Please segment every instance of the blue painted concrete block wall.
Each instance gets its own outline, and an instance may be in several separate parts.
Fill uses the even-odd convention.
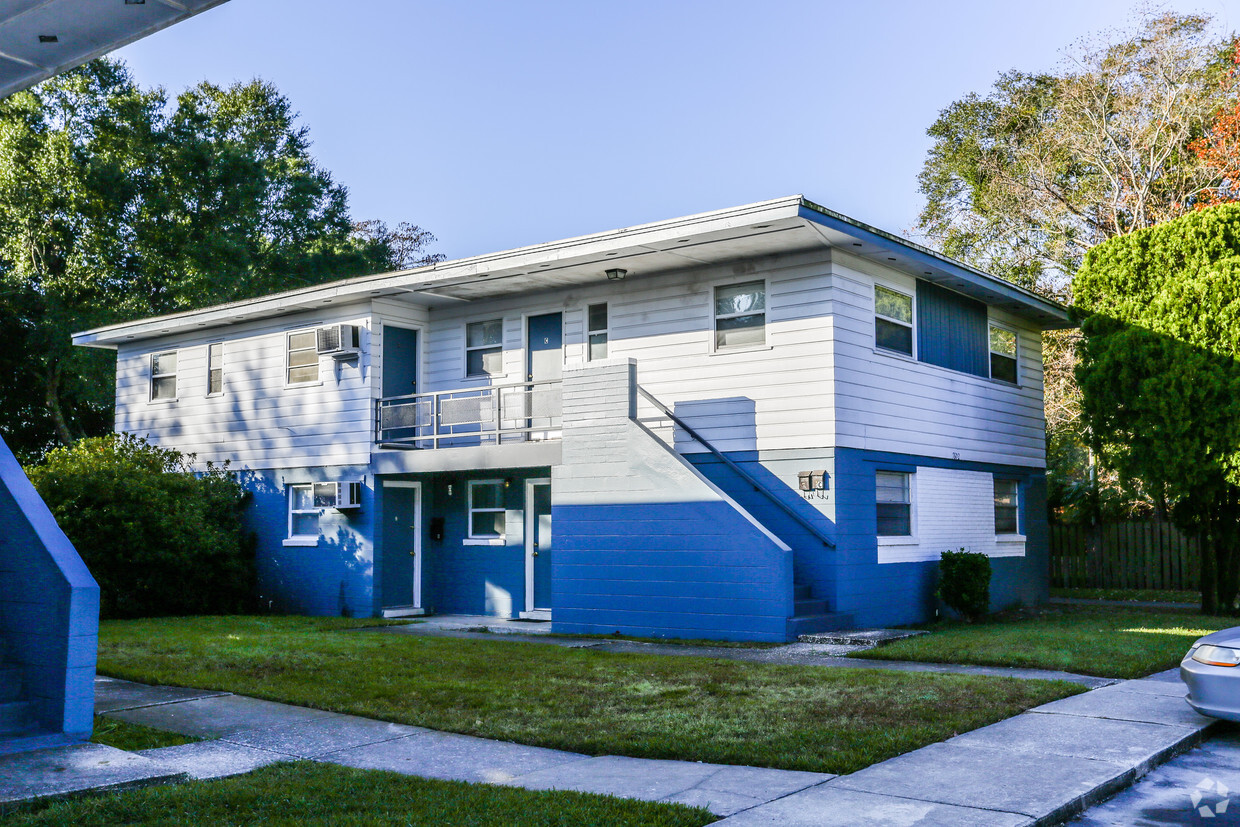
[[[722,489],[793,550],[794,582],[810,586],[815,598],[830,601],[835,597],[836,558],[833,550],[770,500],[775,497],[830,538],[835,536],[834,512],[835,484],[831,470],[835,461],[831,449],[814,449],[806,451],[744,452],[729,453],[728,457],[762,485],[763,491],[755,491],[752,485],[720,460],[709,453],[691,453],[684,456],[708,478]],[[798,472],[826,470],[824,489],[803,493],[798,488]]]
[[[550,477],[550,468],[528,468],[383,477],[387,479],[419,480],[423,483],[422,556],[422,605],[438,613],[486,615],[500,617],[514,617],[525,609],[524,493],[526,479]],[[485,479],[505,480],[506,533],[502,545],[468,545],[463,542],[468,536],[468,481]],[[444,519],[443,540],[434,540],[428,531],[433,518]],[[378,571],[383,571],[382,523],[380,519],[376,536]]]
[[[85,738],[92,732],[99,607],[99,587],[6,446],[0,440],[0,635],[7,647],[7,658],[21,666],[25,693],[36,718],[49,730]]]
[[[552,565],[553,627],[556,632],[783,641],[792,607],[792,550],[754,524],[749,515],[689,463],[633,419],[636,408],[635,364],[629,359],[564,372],[564,419],[562,464],[553,469],[552,507],[555,554]]]
[[[837,448],[835,466],[838,495],[836,502],[837,592],[833,609],[852,613],[859,625],[876,626],[915,623],[933,618],[938,605],[934,595],[937,578],[937,562],[877,563],[875,468],[915,471],[918,465],[997,473],[1022,479],[1021,521],[1026,537],[1025,557],[992,558],[991,606],[994,610],[1018,603],[1034,604],[1046,601],[1049,581],[1045,501],[1045,478],[1040,471],[1020,467],[992,465]]]
[[[257,569],[260,602],[264,608],[278,612],[323,616],[372,616],[377,610],[374,583],[374,528],[377,508],[373,480],[366,469],[334,467],[245,472],[241,481],[255,496],[248,515],[249,527],[258,534]],[[286,546],[282,543],[288,535],[288,486],[301,483],[364,479],[361,508],[344,510],[325,509],[320,518],[317,546]]]

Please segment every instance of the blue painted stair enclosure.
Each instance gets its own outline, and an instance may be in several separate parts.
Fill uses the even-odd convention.
[[[552,512],[558,544],[553,569],[553,630],[573,634],[622,634],[663,637],[785,641],[796,609],[791,548],[720,488],[636,420],[637,390],[635,361],[618,359],[563,373],[563,463],[552,468]]]
[[[50,738],[86,739],[91,735],[98,636],[99,587],[6,445],[0,440],[0,752],[47,746]]]

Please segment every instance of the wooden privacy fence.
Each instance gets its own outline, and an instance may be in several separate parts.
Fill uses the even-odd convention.
[[[1159,521],[1130,521],[1119,523],[1105,523],[1097,526],[1053,523],[1049,525],[1051,583],[1053,587],[1199,590],[1199,545],[1195,539],[1183,534],[1170,524]]]

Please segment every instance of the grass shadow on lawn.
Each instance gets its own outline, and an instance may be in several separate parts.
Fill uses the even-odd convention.
[[[1082,691],[1081,687],[1063,682],[762,664],[695,657],[590,651],[500,640],[471,640],[333,631],[357,625],[355,621],[292,617],[204,617],[104,622],[100,630],[99,669],[103,674],[144,682],[213,689],[442,730],[596,755],[609,754],[845,773],[1010,716],[1037,705]]]
[[[978,623],[943,621],[918,627],[933,632],[871,650],[851,653],[850,657],[1049,669],[1103,677],[1138,678],[1176,666],[1197,637],[1239,624],[1238,618],[1210,617],[1187,611],[1117,606],[1056,605],[1004,612]]]

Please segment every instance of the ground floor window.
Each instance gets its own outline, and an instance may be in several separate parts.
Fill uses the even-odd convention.
[[[469,482],[468,495],[469,539],[503,539],[505,532],[504,482],[500,480],[477,480]]]
[[[911,507],[910,474],[906,472],[878,471],[876,475],[876,503],[877,535],[882,536],[911,536]]]
[[[315,503],[315,493],[313,484],[289,485],[289,510],[288,533],[289,538],[317,538],[319,530],[318,526],[320,510]]]
[[[1019,487],[1016,480],[994,479],[994,509],[996,534],[1018,534]]]

